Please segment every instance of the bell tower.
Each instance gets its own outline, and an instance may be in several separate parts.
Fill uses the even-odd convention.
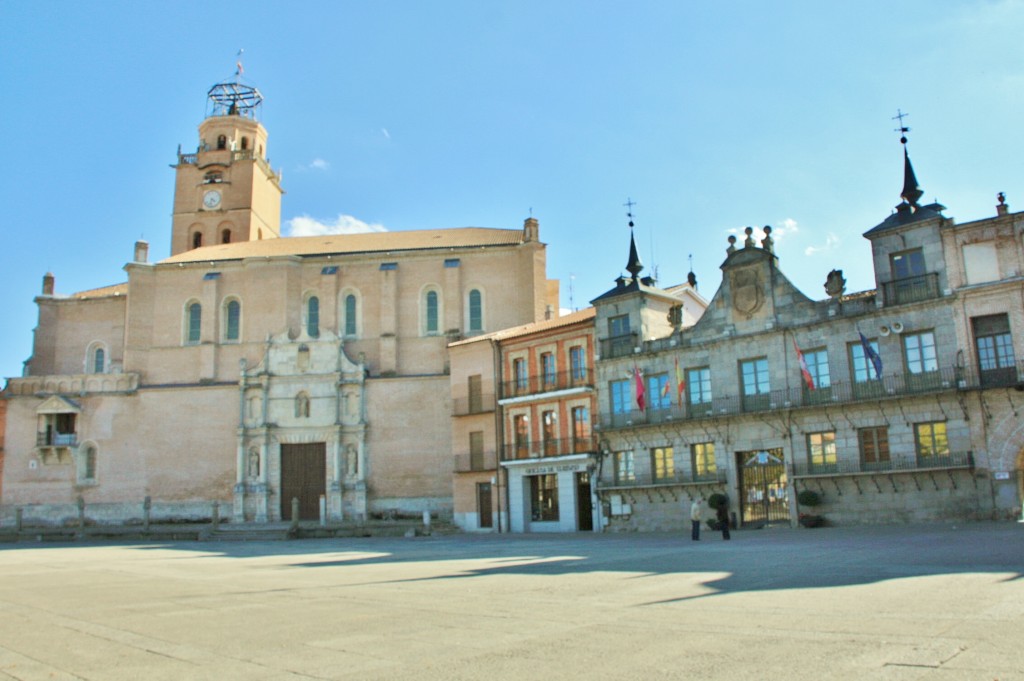
[[[240,73],[235,79],[216,84],[207,93],[207,113],[199,128],[199,143],[195,153],[182,153],[179,145],[175,167],[176,179],[172,223],[171,256],[203,246],[280,237],[281,175],[272,170],[266,158],[267,131],[258,120],[263,97],[256,88],[240,82]]]

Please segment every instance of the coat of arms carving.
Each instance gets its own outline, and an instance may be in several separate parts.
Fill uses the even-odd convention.
[[[764,293],[760,273],[757,269],[750,268],[733,272],[731,276],[731,291],[733,307],[736,311],[746,315],[752,315],[761,307],[764,301]]]

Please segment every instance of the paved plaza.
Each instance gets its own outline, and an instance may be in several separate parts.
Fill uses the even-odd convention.
[[[1024,679],[1024,523],[738,531],[728,543],[712,532],[695,543],[686,534],[453,536],[250,542],[0,544],[0,679],[38,680],[329,679],[584,679],[593,680],[720,679]]]

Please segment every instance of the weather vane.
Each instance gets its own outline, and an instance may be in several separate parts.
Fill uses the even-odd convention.
[[[910,131],[910,128],[904,125],[903,119],[909,116],[909,114],[903,113],[899,108],[898,110],[897,116],[893,117],[892,120],[898,120],[900,127],[893,130],[901,133],[900,142],[905,145],[907,142],[906,133]]]
[[[628,224],[631,229],[634,227],[632,209],[632,207],[637,204],[631,200],[631,198],[627,197],[627,202],[622,205],[627,206],[627,215],[630,219]]]

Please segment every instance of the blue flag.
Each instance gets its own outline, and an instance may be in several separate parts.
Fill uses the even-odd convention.
[[[862,333],[858,331],[865,355],[874,367],[877,379],[881,379],[883,365],[880,357],[877,352],[873,349],[869,341]]]

